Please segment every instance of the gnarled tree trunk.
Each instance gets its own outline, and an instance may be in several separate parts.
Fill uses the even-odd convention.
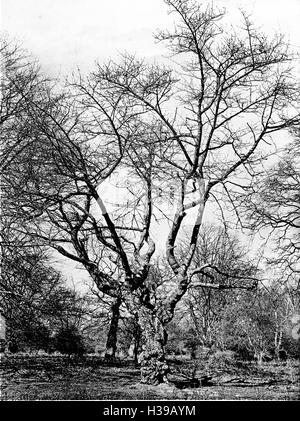
[[[141,328],[142,338],[142,352],[140,357],[141,367],[141,382],[143,383],[155,385],[168,382],[167,376],[169,371],[169,367],[166,360],[164,347],[167,341],[167,334],[165,328],[160,320],[146,308],[142,308],[139,312],[139,323]]]

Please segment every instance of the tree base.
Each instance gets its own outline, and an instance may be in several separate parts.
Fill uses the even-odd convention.
[[[166,384],[170,384],[168,379],[169,367],[165,359],[161,358],[156,359],[153,355],[151,356],[147,356],[143,355],[141,363],[141,383],[151,385],[158,385],[163,383]]]

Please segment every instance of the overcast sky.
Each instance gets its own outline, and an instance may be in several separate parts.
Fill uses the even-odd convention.
[[[2,8],[1,29],[7,31],[10,36],[22,41],[24,47],[28,49],[41,63],[44,69],[52,74],[66,73],[77,66],[86,71],[92,66],[95,60],[103,60],[109,57],[115,58],[119,52],[125,51],[134,52],[139,56],[153,57],[163,54],[163,46],[156,45],[152,37],[153,32],[157,29],[172,25],[173,16],[168,16],[166,6],[162,0],[0,0]],[[238,7],[242,7],[253,14],[256,22],[268,32],[277,29],[289,34],[292,45],[300,45],[299,25],[300,19],[300,0],[214,0],[215,5],[225,6],[236,13]]]
[[[163,0],[0,0],[1,8],[1,30],[7,32],[10,37],[19,41],[41,64],[44,71],[54,76],[67,73],[78,66],[85,72],[92,68],[94,61],[117,57],[118,53],[125,50],[147,58],[159,57],[165,53],[162,45],[155,44],[152,35],[158,29],[172,26],[173,15],[169,16]],[[214,5],[219,6],[226,6],[232,13],[232,22],[237,24],[238,7],[241,7],[252,14],[257,25],[269,34],[276,29],[287,34],[293,47],[300,47],[300,33],[299,29],[300,15],[300,0],[215,0]],[[67,265],[70,273],[73,266],[70,261]],[[74,271],[75,278],[81,277],[83,273],[78,274]]]

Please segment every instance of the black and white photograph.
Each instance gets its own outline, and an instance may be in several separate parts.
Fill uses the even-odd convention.
[[[102,401],[102,415],[137,418],[140,414],[162,416],[197,416],[198,401],[300,401],[300,0],[0,0],[0,175],[0,401],[40,401]],[[155,402],[143,410],[133,404]]]

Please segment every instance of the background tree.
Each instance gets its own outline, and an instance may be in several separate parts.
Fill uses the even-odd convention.
[[[1,264],[0,293],[2,312],[6,321],[7,341],[8,349],[16,351],[25,350],[34,350],[42,349],[46,351],[53,351],[52,336],[63,326],[67,326],[71,324],[79,326],[79,321],[81,322],[87,311],[82,298],[74,291],[65,286],[65,281],[60,273],[50,266],[48,259],[39,249],[18,247],[16,242],[9,255],[7,244],[1,243]]]
[[[289,355],[295,355],[290,342],[292,338],[289,329],[290,322],[294,313],[294,309],[288,293],[286,289],[278,283],[273,283],[267,287],[262,285],[254,295],[242,295],[233,308],[228,307],[225,316],[226,323],[225,330],[225,337],[227,337],[227,347],[236,351],[242,355],[244,353],[254,356],[260,365],[265,358],[270,359],[274,358],[278,360]]]
[[[98,331],[101,324],[103,329],[106,333],[106,340],[105,351],[104,355],[106,360],[112,361],[116,360],[119,326],[120,320],[123,312],[121,308],[122,306],[122,301],[120,297],[112,298],[100,292],[97,287],[92,286],[91,291],[93,298],[93,306],[97,313],[97,309],[99,310],[99,314],[94,314],[93,326],[95,322],[97,324],[91,329]],[[99,338],[99,343],[95,343],[93,347],[98,348],[102,345],[103,347],[103,338]]]
[[[41,99],[41,92],[45,87],[46,79],[41,72],[36,62],[34,62],[27,52],[4,36],[0,36],[0,63],[2,72],[1,85],[0,112],[0,169],[2,174],[14,159],[33,141],[32,131],[34,130],[32,126],[32,120],[28,112],[28,101],[33,100],[39,103]]]
[[[269,262],[276,266],[281,268],[284,273],[294,274],[299,273],[299,257],[300,243],[299,239],[300,225],[300,175],[300,152],[299,129],[294,129],[294,137],[279,155],[278,162],[269,169],[267,174],[264,173],[261,177],[253,179],[253,181],[247,201],[243,201],[242,205],[247,213],[249,225],[252,229],[260,229],[271,233],[271,239],[273,243],[272,253],[270,253],[266,256]]]
[[[247,190],[252,177],[268,154],[264,145],[272,134],[295,123],[299,114],[293,110],[299,94],[289,66],[292,58],[282,37],[268,38],[256,30],[247,16],[243,14],[243,28],[239,33],[223,24],[224,12],[187,0],[166,0],[169,10],[177,15],[174,31],[158,33],[157,39],[168,43],[171,52],[181,58],[173,70],[141,61],[127,55],[119,62],[100,65],[86,78],[78,76],[61,97],[49,97],[47,89],[41,102],[26,97],[30,117],[34,123],[33,141],[12,165],[6,178],[8,190],[18,188],[9,204],[16,217],[23,218],[26,234],[55,249],[63,255],[83,265],[101,292],[115,298],[122,298],[131,313],[136,316],[142,333],[143,351],[141,357],[142,381],[156,384],[167,380],[168,366],[165,359],[166,327],[173,317],[175,308],[196,276],[202,275],[201,287],[220,289],[224,283],[217,283],[216,276],[221,270],[207,262],[198,267],[192,265],[204,212],[214,202],[227,219],[222,201],[226,195],[237,213],[233,192]],[[171,221],[164,251],[174,276],[167,289],[157,282],[151,271],[157,240],[154,234],[155,223]],[[176,250],[188,213],[194,220],[185,256],[178,254]],[[105,199],[105,191],[120,177],[126,178],[120,200]],[[168,215],[165,204],[176,204],[175,215]],[[252,288],[253,282],[246,274],[243,287]],[[226,287],[234,286],[235,274],[231,273]]]
[[[182,308],[185,309],[190,325],[193,326],[195,347],[200,345],[207,348],[224,349],[225,347],[223,327],[226,322],[226,312],[228,308],[235,308],[236,302],[240,299],[241,291],[244,287],[244,280],[247,275],[254,278],[258,276],[258,271],[254,263],[250,261],[246,250],[236,236],[230,235],[224,227],[209,225],[204,225],[200,232],[198,242],[193,261],[193,266],[198,267],[209,262],[211,266],[217,268],[217,272],[214,277],[215,288],[206,288],[203,284],[209,282],[209,273],[195,277],[189,288],[187,293],[182,301]],[[246,296],[253,293],[249,292]]]
[[[85,350],[82,336],[80,334],[76,326],[72,325],[67,327],[61,327],[59,331],[56,334],[54,339],[55,341],[55,348],[60,352],[64,354],[73,354],[82,355]]]
[[[4,203],[1,216],[0,267],[0,296],[1,308],[6,324],[6,332],[8,349],[16,351],[23,350],[43,349],[49,351],[53,350],[52,337],[61,326],[71,324],[78,326],[87,313],[88,307],[85,298],[80,297],[76,291],[66,286],[66,281],[60,272],[53,268],[48,250],[33,243],[31,237],[20,235],[20,226],[7,217],[5,213],[6,207]]]

